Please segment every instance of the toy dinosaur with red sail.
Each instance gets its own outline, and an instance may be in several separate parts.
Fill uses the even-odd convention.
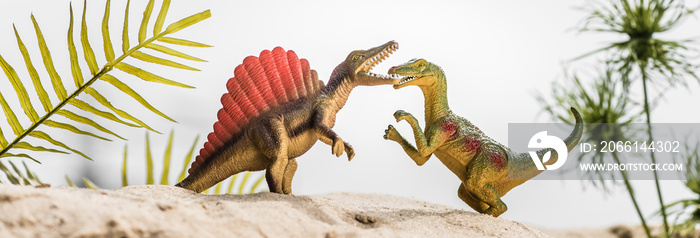
[[[356,154],[350,144],[342,140],[332,129],[335,124],[336,114],[345,104],[352,89],[361,85],[392,85],[399,82],[399,77],[371,73],[370,70],[398,48],[398,43],[391,41],[380,46],[365,50],[357,50],[350,53],[333,71],[327,85],[318,79],[317,72],[311,69],[307,60],[298,58],[294,51],[286,51],[280,47],[260,52],[260,57],[250,56],[244,59],[243,63],[235,68],[233,77],[227,83],[228,92],[221,97],[223,108],[218,111],[218,120],[214,125],[214,129],[193,163],[186,178],[176,185],[197,192],[201,192],[232,175],[245,171],[253,171],[266,170],[266,180],[271,192],[291,194],[291,183],[297,167],[296,158],[304,154],[319,140],[331,146],[333,155],[339,156],[346,152],[349,160]]]

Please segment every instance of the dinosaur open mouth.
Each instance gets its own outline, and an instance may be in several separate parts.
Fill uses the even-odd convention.
[[[389,75],[381,74],[370,72],[373,68],[387,58],[394,52],[398,49],[398,43],[394,42],[393,43],[383,48],[382,51],[367,59],[359,70],[359,72],[364,72],[368,75],[374,77],[386,79],[399,79],[401,76],[394,74]]]
[[[400,86],[411,81],[415,80],[418,77],[414,76],[405,76],[407,77],[403,77],[399,82],[400,83],[395,84],[395,86]]]

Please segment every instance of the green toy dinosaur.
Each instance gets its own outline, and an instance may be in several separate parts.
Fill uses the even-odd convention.
[[[449,108],[446,93],[447,88],[445,75],[440,67],[423,59],[414,59],[402,65],[393,67],[389,70],[389,74],[397,74],[403,77],[399,83],[394,85],[395,90],[410,85],[416,85],[422,90],[425,100],[425,119],[426,127],[425,131],[421,130],[417,119],[409,113],[399,110],[393,114],[397,121],[405,120],[409,123],[414,132],[416,148],[400,135],[398,131],[390,124],[385,132],[384,139],[398,142],[409,156],[419,166],[423,165],[433,154],[459,178],[462,182],[458,190],[458,196],[474,210],[497,217],[507,210],[507,206],[500,198],[513,188],[542,172],[537,169],[528,153],[516,153],[485,135],[481,130],[464,118],[454,114]],[[573,131],[564,141],[568,151],[572,150],[581,138],[583,127],[579,113],[574,108],[570,108],[576,119],[576,124]],[[550,161],[556,162],[557,158],[556,152],[551,149],[543,149],[536,152],[540,158],[546,153],[551,152]],[[514,174],[516,179],[508,177],[509,173]]]
[[[319,139],[332,147],[332,154],[339,156],[346,152],[350,161],[355,154],[353,148],[332,130],[336,120],[336,113],[344,106],[352,89],[361,85],[389,85],[398,83],[400,77],[375,74],[369,71],[398,48],[398,43],[391,41],[380,46],[365,50],[357,50],[350,53],[333,71],[327,85],[320,81],[315,71],[310,69],[308,61],[298,58],[293,51],[286,51],[279,47],[261,52],[260,57],[249,56],[234,71],[235,76],[227,82],[228,93],[224,94],[221,99],[223,107],[217,114],[218,120],[214,125],[214,131],[208,135],[208,140],[193,163],[186,178],[176,185],[197,192],[201,192],[232,175],[244,171],[255,171],[267,169],[266,179],[271,192],[290,194],[292,179],[297,167],[296,158],[308,151]]]

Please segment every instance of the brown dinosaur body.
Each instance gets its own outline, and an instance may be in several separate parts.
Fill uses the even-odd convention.
[[[458,197],[478,212],[498,216],[507,210],[506,205],[500,198],[513,188],[542,172],[537,169],[528,153],[517,153],[485,135],[481,130],[466,119],[453,113],[449,107],[446,93],[447,89],[446,78],[440,67],[419,58],[402,65],[393,67],[389,70],[389,74],[397,74],[405,77],[393,87],[397,89],[411,85],[417,86],[422,90],[425,100],[425,130],[421,129],[417,119],[410,114],[402,110],[395,111],[394,116],[397,121],[406,120],[412,127],[415,139],[415,147],[400,135],[398,131],[390,124],[383,138],[398,142],[410,158],[419,166],[424,164],[433,154],[462,181],[458,189]],[[581,138],[583,128],[580,115],[573,107],[572,112],[576,119],[576,125],[573,131],[564,141],[567,150],[571,151]],[[555,162],[558,155],[550,149],[543,149],[536,152],[540,157],[551,151],[551,157],[550,161]]]
[[[266,179],[271,192],[288,194],[292,193],[291,184],[297,165],[296,158],[304,154],[319,140],[331,146],[332,154],[339,156],[346,152],[349,160],[355,155],[353,148],[332,130],[335,124],[336,114],[345,104],[352,89],[361,85],[390,85],[398,82],[398,78],[370,73],[371,69],[398,48],[398,43],[391,41],[380,46],[365,50],[352,51],[334,70],[326,86],[318,78],[315,71],[308,69],[308,63],[303,60],[299,63],[294,62],[294,53],[277,53],[281,48],[272,51],[273,59],[267,59],[264,50],[259,59],[245,58],[244,65],[247,71],[236,71],[239,75],[228,81],[229,93],[222,96],[223,112],[219,111],[219,121],[214,126],[214,131],[190,169],[190,175],[176,185],[199,193],[232,175],[244,171],[257,171],[266,169]],[[287,73],[270,73],[274,70],[268,66],[290,72],[286,78]],[[238,115],[230,108],[239,108]],[[301,70],[294,70],[297,65],[301,65]],[[262,66],[255,66],[258,61]]]

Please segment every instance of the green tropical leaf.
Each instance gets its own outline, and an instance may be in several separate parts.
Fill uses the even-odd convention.
[[[73,23],[74,19],[73,14],[72,4],[70,4],[70,19],[69,28],[67,36],[68,46],[71,65],[71,71],[74,81],[76,87],[80,88],[83,83],[84,79],[82,75],[82,71],[80,67],[76,48],[73,35]]]
[[[247,170],[243,177],[241,183],[239,187],[238,194],[243,194],[244,185],[246,184],[251,174],[251,172]]]
[[[102,26],[103,42],[106,60],[109,62],[113,61],[115,58],[114,52],[110,37],[109,31],[109,27],[110,5],[111,1],[107,0],[106,5],[106,9],[103,18]]]
[[[50,78],[55,93],[60,102],[54,105],[42,83],[38,73],[37,65],[33,64],[27,47],[15,28],[14,31],[18,46],[34,88],[33,92],[42,104],[45,114],[38,114],[31,101],[31,96],[24,83],[10,63],[0,56],[0,66],[10,82],[19,100],[19,105],[8,105],[6,92],[0,91],[0,104],[9,126],[13,131],[16,137],[9,141],[0,130],[0,157],[17,157],[32,158],[26,154],[9,153],[11,149],[25,149],[32,148],[36,151],[44,151],[59,153],[62,149],[89,159],[87,155],[73,149],[46,133],[36,130],[42,125],[69,131],[75,134],[86,135],[105,140],[110,140],[103,136],[79,129],[73,123],[87,124],[101,132],[125,139],[84,115],[80,115],[65,109],[65,105],[72,105],[91,115],[96,115],[132,127],[142,127],[155,132],[160,133],[129,113],[113,106],[109,99],[103,96],[102,92],[92,87],[93,83],[100,79],[106,81],[136,100],[145,108],[169,120],[174,121],[153,106],[133,89],[107,73],[116,68],[145,80],[180,87],[193,88],[187,85],[155,75],[139,65],[128,65],[122,61],[129,57],[156,64],[187,70],[196,70],[195,68],[164,58],[153,56],[141,51],[155,41],[169,42],[192,47],[201,47],[205,45],[185,40],[175,40],[168,35],[209,17],[209,11],[190,16],[171,24],[162,31],[170,4],[170,0],[164,0],[153,28],[154,35],[149,38],[147,33],[149,20],[156,1],[150,0],[145,9],[137,37],[139,44],[130,47],[129,41],[128,20],[130,1],[127,0],[122,31],[122,55],[116,55],[110,36],[111,0],[107,0],[105,4],[100,26],[105,62],[97,62],[95,51],[90,44],[87,15],[87,1],[83,2],[82,16],[80,20],[80,44],[83,54],[79,56],[74,38],[74,20],[72,4],[69,4],[70,18],[67,33],[67,45],[71,74],[76,87],[74,91],[68,92],[55,66],[50,49],[35,15],[30,15],[43,65]],[[23,141],[27,135],[49,142],[55,148],[32,147]],[[93,97],[103,107],[110,110],[105,111],[77,98],[83,92]],[[20,122],[25,118],[18,118],[12,108],[20,105],[32,125],[25,127]],[[57,121],[52,118],[55,113],[70,119],[70,123]],[[81,70],[80,63],[81,59],[85,61],[89,69],[89,74]],[[171,50],[164,50],[174,52],[182,58],[184,53]]]
[[[0,129],[0,148],[5,148],[6,145],[7,147],[8,142],[4,135],[2,131],[2,129]],[[1,153],[0,156],[2,155]]]
[[[17,149],[24,149],[34,151],[40,151],[58,153],[67,154],[67,152],[53,149],[46,148],[39,146],[34,146],[26,142],[20,142],[15,145],[16,150]]]
[[[21,107],[22,107],[25,113],[33,122],[38,122],[39,118],[30,101],[29,96],[25,88],[17,75],[15,70],[0,56],[0,63],[2,66],[3,71],[4,71],[11,83],[19,99]]]
[[[257,191],[257,189],[262,183],[265,179],[265,178],[264,174],[258,178],[255,182],[251,188],[249,193],[253,193]]]
[[[93,134],[93,133],[81,130],[72,125],[60,122],[58,122],[50,120],[45,120],[44,124],[50,127],[52,127],[62,129],[78,134],[90,136],[95,137],[95,138],[107,141],[111,141],[110,139],[106,138]]]
[[[86,94],[90,95],[98,101],[99,103],[108,108],[114,112],[118,115],[126,119],[130,120],[134,122],[140,126],[157,133],[160,133],[143,122],[134,117],[128,113],[113,106],[105,97],[98,93],[95,89],[91,88],[86,88],[88,89],[85,89]]]
[[[107,133],[123,140],[127,140],[126,139],[107,129],[102,126],[91,119],[83,116],[81,116],[70,111],[66,110],[59,110],[56,114],[63,116],[76,122],[82,123],[88,125],[89,125],[105,133]]]
[[[184,46],[197,47],[212,47],[209,45],[200,43],[192,41],[182,39],[178,39],[169,37],[161,37],[158,41],[162,42],[167,43]]]
[[[128,0],[127,3],[124,15],[124,21],[122,33],[122,50],[125,55],[129,50],[129,44],[128,23],[129,10],[130,0]]]
[[[159,64],[176,68],[184,69],[194,71],[199,71],[198,69],[187,66],[176,62],[161,58],[157,57],[138,51],[132,53],[132,56],[137,59],[147,62]]]
[[[220,194],[221,192],[222,183],[220,182],[221,183],[217,183],[214,189],[213,195],[214,194]]]
[[[170,4],[171,0],[164,0],[162,5],[158,16],[153,29],[153,34],[155,37],[159,33],[161,32],[163,24],[165,20]]]
[[[8,181],[4,181],[0,176],[0,183],[6,183],[18,185],[41,185],[42,183],[38,177],[34,173],[30,171],[25,162],[21,162],[24,169],[24,173],[12,161],[8,161],[9,166],[0,161],[0,174],[5,174]],[[11,171],[8,167],[12,167]]]
[[[33,83],[35,89],[45,111],[45,112],[49,112],[53,106],[51,104],[48,94],[41,83],[38,73],[36,69],[33,65],[26,47],[20,37],[16,29],[13,24],[14,31],[18,44],[18,46],[23,57],[27,68]],[[36,117],[38,118],[38,114]]]
[[[127,147],[125,144],[123,156],[122,171],[121,169],[122,177],[122,187],[124,187],[128,186],[127,171]]]
[[[205,60],[192,56],[180,52],[169,48],[164,46],[153,43],[150,43],[144,46],[147,48],[158,51],[162,53],[163,53],[189,60],[202,62],[206,62]]]
[[[58,96],[59,100],[65,100],[67,96],[67,93],[65,88],[60,77],[57,72],[53,64],[53,61],[49,50],[39,26],[32,13],[31,17],[36,33],[40,51],[43,59],[44,65],[49,75],[55,91],[57,96]]]
[[[93,182],[86,178],[82,178],[83,181],[87,188],[95,190],[99,190],[99,187],[94,184]]]
[[[24,131],[16,116],[3,96],[0,93],[0,106],[2,106],[4,112],[7,120],[13,130],[15,134],[15,135],[20,136]],[[0,64],[3,61],[1,55],[0,57]]]
[[[47,134],[43,132],[34,130],[36,131],[31,131],[28,135],[36,138],[44,140],[50,143],[68,150],[76,154],[80,155],[89,160],[93,160],[92,159],[83,153],[79,151],[75,150],[60,142],[54,139]]]
[[[146,39],[147,35],[147,28],[148,22],[152,13],[153,8],[154,6],[154,2],[153,0],[149,0],[149,1],[145,10],[143,14],[143,16],[139,31],[138,40],[139,43],[143,43]]]
[[[237,178],[239,174],[235,174],[231,177],[229,185],[227,189],[227,194],[231,194],[235,184]]]
[[[119,80],[113,76],[108,74],[106,74],[101,77],[101,79],[111,84],[120,90],[133,98],[146,108],[160,116],[168,120],[175,122],[176,121],[166,115],[155,108],[150,104],[142,97],[130,87]]]
[[[154,172],[153,159],[151,153],[150,142],[149,137],[147,132],[146,135],[146,168],[147,174],[146,179],[147,177],[146,184],[150,185],[154,183]]]
[[[208,18],[211,17],[210,9],[205,11],[201,12],[176,22],[169,25],[166,29],[162,34],[167,34],[174,33],[196,23]]]
[[[163,161],[163,168],[161,180],[161,185],[167,185],[169,184],[168,177],[170,169],[170,163],[172,151],[173,137],[174,131],[171,130],[167,146],[165,150]]]
[[[76,187],[75,185],[67,175],[65,175],[65,179],[69,186],[70,187]]]
[[[22,161],[23,166],[25,170],[25,174],[28,180],[37,182],[38,184],[42,184],[38,177],[34,172],[30,171],[28,167],[24,161]]]
[[[78,99],[74,99],[69,101],[69,105],[70,104],[80,109],[98,116],[126,125],[132,127],[139,127],[139,126],[122,120],[117,117],[113,114],[108,112],[102,111],[83,101]]]
[[[84,54],[84,58],[87,63],[89,68],[92,75],[96,75],[99,69],[95,55],[89,42],[87,27],[86,15],[87,5],[87,0],[85,0],[82,14],[81,31],[80,33],[81,37],[81,43],[83,50]]]
[[[30,183],[26,176],[22,176],[21,177],[22,173],[18,167],[11,161],[9,161],[9,163],[13,170],[17,175],[21,175],[17,178],[22,181],[21,182],[20,184],[23,185],[29,185]]]
[[[119,69],[127,73],[131,74],[140,78],[147,81],[160,83],[179,87],[188,88],[194,88],[194,87],[177,82],[164,78],[146,71],[134,66],[128,64],[123,62],[120,62],[115,65],[115,68]]]
[[[178,176],[178,181],[182,181],[185,177],[186,175],[187,169],[193,157],[196,146],[199,139],[199,136],[197,136],[194,141],[190,149],[185,158],[182,170],[179,177]]]
[[[20,184],[20,182],[21,180],[16,177],[1,161],[0,163],[0,171],[1,171],[6,175],[8,180],[9,180],[10,184]]]
[[[0,154],[0,158],[11,157],[25,158],[30,159],[37,163],[41,164],[41,162],[37,160],[26,154],[20,154],[4,153],[5,154]]]

